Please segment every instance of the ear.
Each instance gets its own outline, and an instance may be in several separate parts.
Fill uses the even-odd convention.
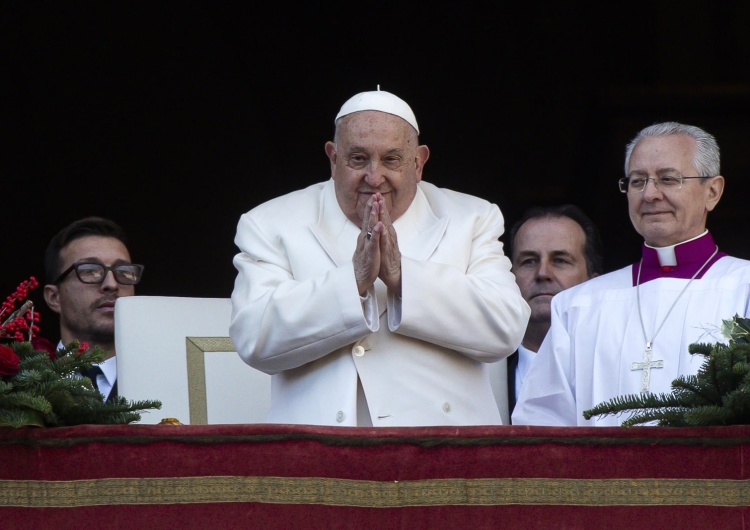
[[[57,285],[49,284],[44,286],[44,297],[47,304],[50,309],[56,313],[60,314],[61,310],[60,308],[59,289]]]
[[[427,161],[429,157],[429,148],[425,145],[421,145],[417,147],[416,166],[416,174],[417,182],[421,181],[423,168]]]
[[[335,142],[329,141],[325,145],[325,150],[326,154],[330,161],[331,167],[331,177],[335,179],[335,169],[337,158],[337,154]]]
[[[707,185],[706,196],[707,196],[706,205],[707,211],[712,211],[718,203],[723,193],[725,181],[723,176],[719,175],[711,179]]]

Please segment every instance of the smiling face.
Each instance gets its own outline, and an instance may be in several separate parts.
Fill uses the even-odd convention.
[[[426,146],[419,146],[416,131],[402,118],[380,111],[361,111],[343,117],[338,125],[336,141],[326,143],[326,152],[329,158],[338,204],[347,218],[358,226],[362,225],[366,203],[373,193],[378,192],[382,194],[393,222],[406,211],[415,197],[418,182],[422,179],[422,170],[430,153]]]
[[[532,310],[530,322],[550,325],[550,305],[552,297],[559,292],[589,279],[584,251],[586,240],[584,232],[578,223],[567,217],[545,217],[528,219],[517,231],[513,244],[512,270],[523,296]]]
[[[705,230],[708,212],[713,210],[720,198],[723,191],[724,179],[720,175],[710,179],[690,179],[684,180],[681,188],[667,191],[655,188],[653,181],[648,181],[643,192],[631,190],[627,192],[630,219],[634,227],[648,245],[659,247],[674,245],[698,236]],[[686,177],[699,176],[693,165],[695,150],[695,139],[683,134],[665,136],[647,137],[639,141],[633,150],[629,163],[628,176],[649,177],[653,178],[667,171],[676,171]]]
[[[85,284],[80,281],[74,270],[58,283],[45,286],[45,298],[51,309],[60,315],[61,339],[66,344],[75,339],[100,345],[104,349],[110,351],[114,349],[114,306],[117,298],[134,295],[134,285],[119,285],[109,271],[101,284]],[[74,264],[81,262],[93,262],[111,266],[118,264],[131,263],[129,252],[122,242],[114,237],[94,236],[85,236],[72,241],[60,251],[61,265],[60,271],[64,271]]]

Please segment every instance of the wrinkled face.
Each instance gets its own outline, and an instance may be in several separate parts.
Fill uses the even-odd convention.
[[[326,143],[326,152],[329,158],[338,203],[346,217],[358,226],[362,225],[366,203],[373,193],[378,192],[382,194],[393,222],[406,211],[414,198],[429,151],[426,146],[418,146],[417,132],[404,120],[388,113],[376,111],[361,111],[343,117],[339,124],[336,143],[330,142]]]
[[[114,306],[117,298],[134,295],[134,285],[120,285],[114,280],[113,272],[109,271],[101,284],[83,284],[77,277],[74,270],[57,285],[45,287],[45,296],[51,308],[60,314],[61,336],[65,342],[75,338],[84,341],[90,341],[96,344],[114,342]],[[113,237],[87,236],[71,241],[60,253],[62,265],[60,272],[64,271],[74,263],[83,262],[96,262],[108,266],[131,263],[128,250],[121,241]]]
[[[552,297],[559,292],[588,279],[587,267],[584,253],[585,235],[579,224],[567,217],[537,218],[526,221],[517,232],[513,244],[512,270],[523,297],[529,305],[532,311],[530,320],[550,323],[550,305]]]
[[[710,179],[684,179],[680,189],[670,189],[666,191],[656,188],[653,181],[648,181],[643,192],[631,190],[627,193],[630,219],[635,229],[644,239],[647,244],[658,247],[669,246],[688,240],[699,235],[705,230],[707,215],[717,204],[723,190],[723,176]],[[629,162],[628,176],[649,177],[653,178],[668,171],[676,171],[685,177],[699,176],[693,165],[695,150],[695,140],[687,135],[671,135],[656,137],[648,137],[639,141],[633,151]]]

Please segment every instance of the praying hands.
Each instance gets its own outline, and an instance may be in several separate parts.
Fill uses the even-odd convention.
[[[401,297],[401,256],[398,246],[397,235],[383,197],[380,193],[374,193],[367,202],[361,233],[358,238],[353,260],[356,281],[360,295],[364,295],[373,284],[379,277],[390,291]]]

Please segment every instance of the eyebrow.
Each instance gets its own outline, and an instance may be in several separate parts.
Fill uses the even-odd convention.
[[[541,253],[537,251],[526,250],[518,253],[514,261],[527,257],[540,257]],[[553,250],[548,253],[553,257],[567,257],[574,258],[574,254],[567,250]]]
[[[668,167],[666,168],[661,168],[654,172],[658,175],[662,174],[666,172],[676,172],[682,174],[677,168]],[[635,175],[640,176],[647,176],[649,172],[642,170],[634,170],[627,174],[628,178]]]
[[[515,261],[525,257],[539,257],[540,253],[536,251],[529,250],[526,250],[518,252],[514,260]]]
[[[347,155],[357,152],[362,152],[371,153],[368,149],[362,146],[358,145],[351,145],[346,151]],[[404,149],[400,148],[391,148],[385,152],[386,155],[395,153],[400,154],[404,152]]]
[[[567,257],[574,258],[574,254],[572,252],[565,250],[553,250],[553,251],[549,253],[554,257]]]
[[[74,261],[73,263],[91,263],[89,262],[99,263],[103,264],[103,260],[101,258],[93,256],[88,257],[84,257]],[[130,260],[119,258],[112,263],[116,265],[123,264],[133,264]]]

